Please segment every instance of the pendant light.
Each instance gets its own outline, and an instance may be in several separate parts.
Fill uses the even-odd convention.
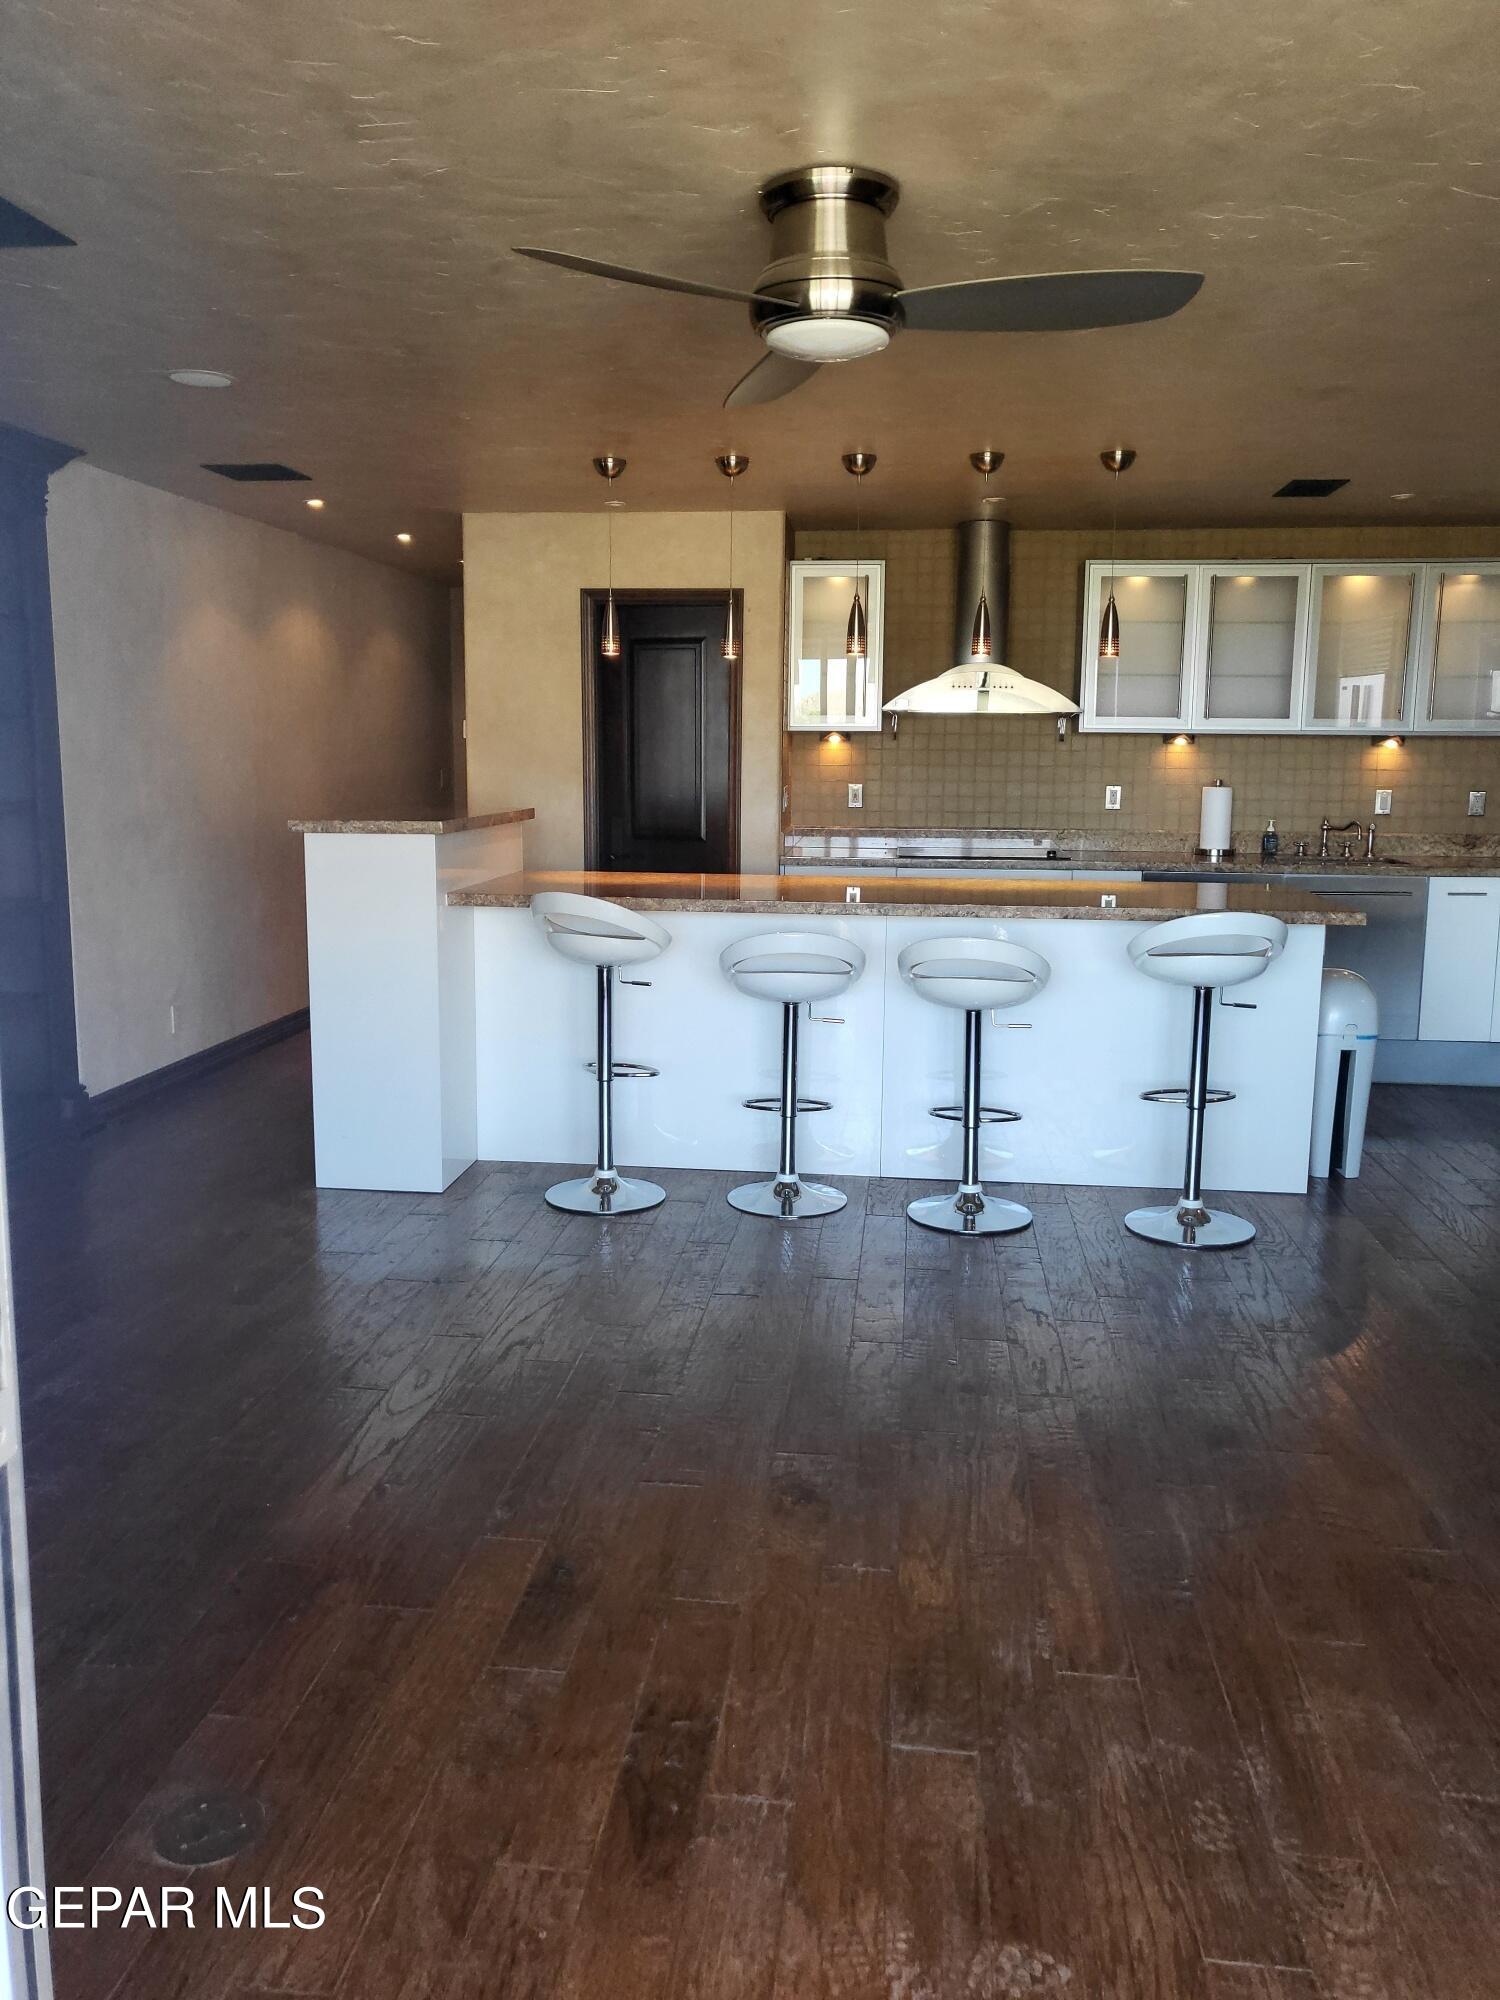
[[[982,584],[973,620],[970,645],[970,659],[975,665],[989,662],[993,657],[993,645],[990,610]],[[991,473],[1003,462],[1004,453],[987,449],[970,454],[970,464],[983,476],[984,492],[981,505],[991,504],[988,484]]]
[[[725,636],[721,644],[721,657],[728,662],[739,661],[741,654],[741,643],[734,592],[734,482],[748,467],[748,458],[732,451],[716,456],[715,464],[729,482],[729,583],[726,612]]]
[[[617,613],[613,592],[612,551],[612,511],[607,516],[608,558],[608,584],[606,604],[601,633],[600,652],[603,658],[612,660],[621,657],[621,644]],[[613,455],[606,455],[592,460],[595,471],[612,486],[626,468],[626,460]],[[623,503],[608,499],[605,507],[611,510]]]
[[[877,459],[873,453],[857,451],[842,455],[842,466],[856,479],[856,516],[854,562],[854,591],[846,634],[846,654],[851,663],[864,662],[868,651],[867,623],[862,586],[863,581],[859,566],[862,519],[861,504],[863,478],[874,468]]]
[[[1114,483],[1112,505],[1109,587],[1108,598],[1101,621],[1098,656],[1102,660],[1118,659],[1120,655],[1120,623],[1114,594],[1118,505],[1118,478],[1135,462],[1136,452],[1132,449],[1117,447],[1100,453],[1101,463],[1112,475]]]

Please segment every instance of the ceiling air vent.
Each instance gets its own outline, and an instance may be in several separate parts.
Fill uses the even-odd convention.
[[[19,207],[0,197],[0,249],[55,247],[75,247],[75,240]]]
[[[1285,498],[1325,498],[1350,483],[1347,478],[1295,478],[1287,482],[1274,493],[1272,497]]]
[[[203,469],[237,482],[269,482],[308,481],[310,476],[283,463],[277,462],[230,462],[226,463],[205,463]]]

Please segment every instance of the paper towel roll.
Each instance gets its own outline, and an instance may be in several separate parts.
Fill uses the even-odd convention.
[[[1200,820],[1199,853],[1224,852],[1232,849],[1232,788],[1219,783],[1203,788]]]

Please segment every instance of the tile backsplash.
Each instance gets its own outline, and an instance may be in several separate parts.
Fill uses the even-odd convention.
[[[787,736],[788,827],[1069,827],[1124,833],[1196,834],[1201,786],[1220,778],[1235,788],[1235,825],[1241,846],[1257,836],[1270,816],[1289,840],[1314,830],[1325,813],[1335,821],[1369,817],[1376,786],[1393,789],[1393,812],[1380,826],[1391,835],[1430,833],[1458,838],[1500,831],[1500,739],[1409,738],[1399,750],[1379,747],[1366,738],[1200,736],[1194,746],[1167,746],[1158,734],[1116,736],[1070,732],[1060,744],[1052,719],[905,717],[898,735],[858,735],[840,745],[823,745],[815,734]],[[1185,558],[1340,560],[1500,556],[1500,528],[1157,530],[1121,535],[1119,561]],[[1008,662],[1034,678],[1077,694],[1082,564],[1102,551],[1098,530],[1016,530],[1012,538]],[[951,666],[957,536],[951,529],[865,531],[859,552],[886,561],[886,697]],[[793,546],[797,557],[849,557],[855,553],[853,532],[798,531]],[[1494,808],[1486,820],[1465,817],[1469,790],[1488,790]],[[1104,811],[1105,786],[1122,786],[1122,809]],[[848,783],[864,785],[863,809],[847,808]]]

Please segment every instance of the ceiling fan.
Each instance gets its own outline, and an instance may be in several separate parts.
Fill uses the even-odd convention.
[[[782,172],[761,186],[758,199],[772,230],[772,257],[751,292],[653,273],[556,250],[516,245],[517,254],[585,273],[657,289],[748,304],[753,326],[769,350],[725,397],[725,408],[769,402],[789,393],[811,377],[821,365],[857,359],[882,351],[903,327],[925,332],[996,333],[1067,331],[1138,323],[1168,317],[1192,300],[1204,280],[1199,273],[1133,269],[994,277],[905,290],[887,255],[884,224],[899,202],[899,185],[892,177],[868,168],[821,165]]]

